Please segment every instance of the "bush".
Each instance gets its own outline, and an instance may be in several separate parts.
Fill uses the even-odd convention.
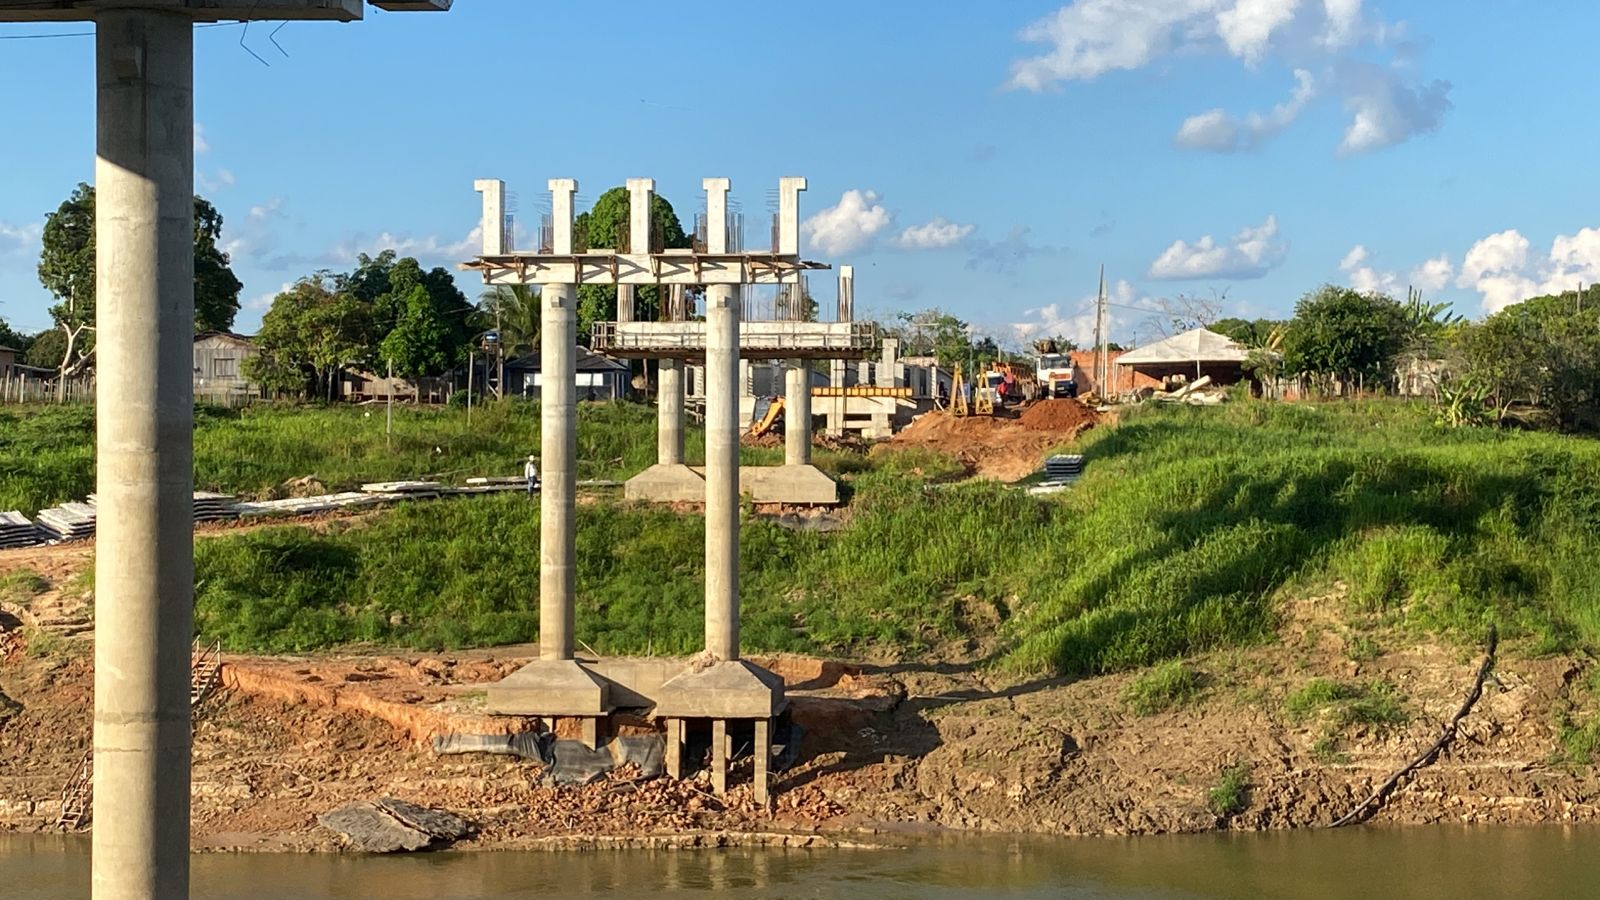
[[[1222,818],[1230,817],[1242,811],[1247,806],[1248,798],[1250,766],[1246,763],[1240,763],[1223,770],[1220,774],[1217,783],[1207,792],[1207,804],[1212,813]]]
[[[1201,685],[1201,676],[1180,660],[1173,660],[1156,665],[1130,682],[1124,694],[1124,700],[1136,715],[1146,716],[1169,709],[1183,707],[1199,696]]]

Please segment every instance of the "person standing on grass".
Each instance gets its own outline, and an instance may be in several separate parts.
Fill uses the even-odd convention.
[[[527,493],[530,498],[539,490],[539,478],[536,464],[536,460],[533,455],[529,455],[526,459],[524,469],[524,476],[526,480],[527,489]]]

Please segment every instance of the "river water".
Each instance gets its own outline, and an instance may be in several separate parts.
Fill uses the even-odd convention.
[[[1332,832],[1077,839],[965,837],[923,841],[908,849],[547,852],[469,852],[380,857],[344,855],[204,854],[193,858],[193,896],[199,900],[278,898],[379,898],[383,900],[448,900],[562,897],[585,898],[849,898],[853,900],[992,900],[998,898],[1081,898],[1089,900],[1186,900],[1190,898],[1396,898],[1600,898],[1600,828],[1524,827],[1355,828]],[[0,896],[12,900],[89,897],[88,839],[0,834]]]

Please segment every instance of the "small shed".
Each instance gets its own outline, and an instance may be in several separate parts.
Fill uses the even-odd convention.
[[[631,369],[627,364],[580,346],[575,346],[577,397],[578,401],[601,401],[622,399],[626,396],[631,380]],[[511,395],[538,398],[542,382],[540,352],[535,352],[505,360],[505,367],[507,392]]]
[[[243,375],[243,361],[260,354],[260,348],[247,336],[221,331],[206,331],[195,334],[193,345],[193,390],[197,397],[219,400],[226,397],[258,393],[258,388]]]
[[[1125,352],[1114,363],[1119,368],[1126,368],[1136,375],[1144,375],[1161,381],[1178,375],[1189,381],[1209,375],[1215,384],[1228,385],[1246,380],[1244,365],[1249,356],[1249,350],[1230,338],[1203,328],[1198,328]]]

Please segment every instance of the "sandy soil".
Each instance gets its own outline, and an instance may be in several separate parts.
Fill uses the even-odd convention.
[[[1205,682],[1198,702],[1148,717],[1134,716],[1123,698],[1132,675],[1026,681],[998,677],[980,664],[984,646],[947,646],[943,662],[840,663],[792,658],[764,660],[789,678],[795,719],[807,729],[800,763],[780,778],[774,810],[759,809],[748,798],[748,761],[734,769],[734,790],[726,800],[711,796],[703,775],[681,783],[624,770],[584,787],[552,787],[537,763],[488,755],[435,756],[423,737],[474,715],[481,685],[522,662],[526,648],[436,658],[411,655],[229,658],[236,674],[198,717],[195,736],[194,827],[195,846],[214,849],[331,850],[340,839],[316,824],[316,816],[351,801],[387,795],[457,811],[480,825],[467,847],[694,846],[735,842],[809,844],[926,827],[1063,834],[1128,834],[1317,826],[1332,822],[1432,738],[1472,681],[1475,653],[1428,643],[1399,646],[1362,663],[1350,660],[1350,638],[1326,598],[1298,605],[1278,644],[1193,659]],[[1503,658],[1460,742],[1404,786],[1373,820],[1390,823],[1591,821],[1600,818],[1600,785],[1590,771],[1551,764],[1557,745],[1553,715],[1582,666],[1566,658]],[[89,641],[75,636],[42,657],[17,644],[0,665],[0,828],[37,829],[53,821],[60,791],[89,742],[92,673]],[[1282,712],[1284,694],[1316,676],[1358,680],[1383,678],[1399,686],[1409,722],[1389,730],[1356,727],[1341,734],[1334,753],[1318,746],[1322,724],[1293,721]],[[1244,810],[1218,817],[1206,801],[1222,770],[1240,763],[1250,768]]]

